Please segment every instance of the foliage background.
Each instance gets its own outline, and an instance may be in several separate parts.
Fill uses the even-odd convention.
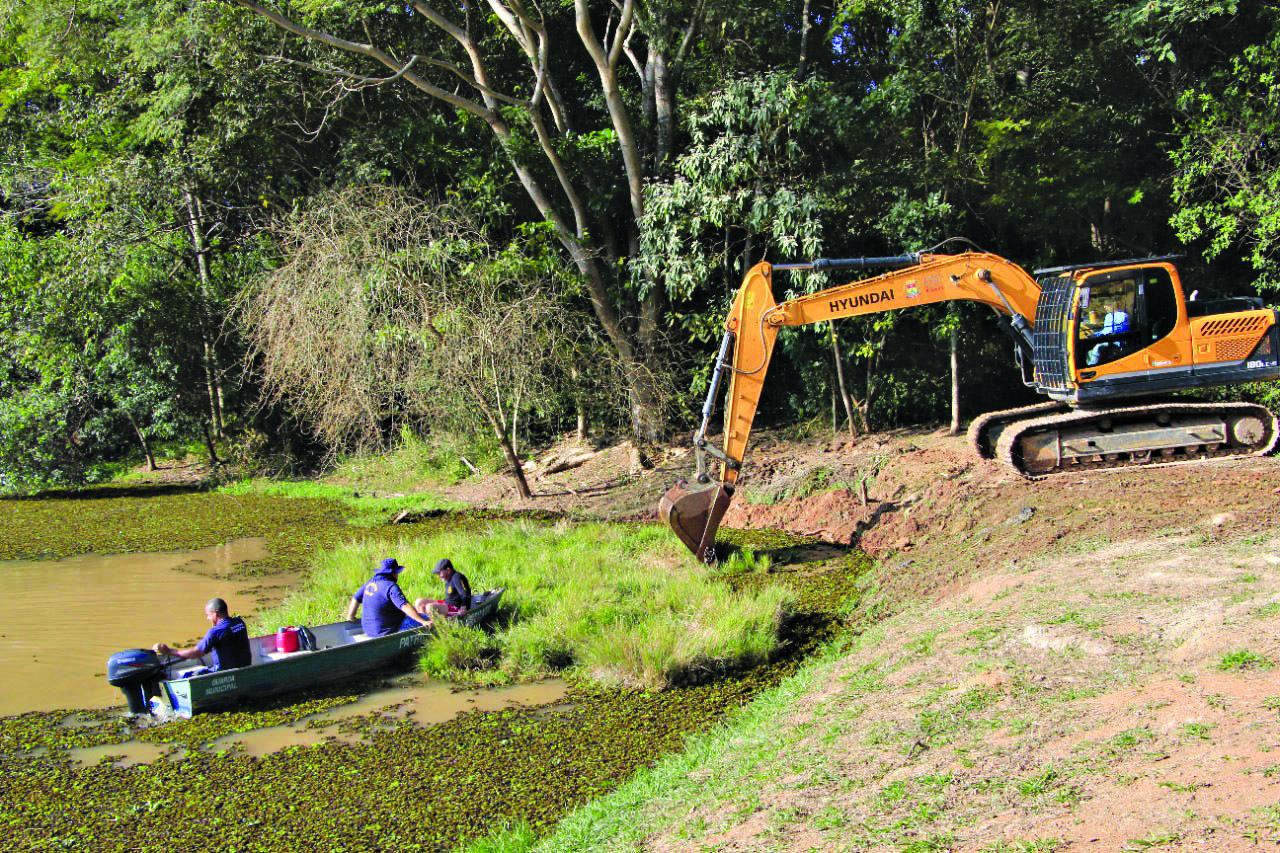
[[[462,21],[501,100],[493,108],[511,132],[499,139],[475,112],[431,98],[367,60],[284,31],[243,3],[190,3],[179,0],[0,0],[0,491],[91,481],[167,445],[196,448],[214,460],[254,457],[293,465],[354,450],[367,441],[324,429],[315,409],[261,391],[261,367],[233,307],[293,257],[285,225],[325,216],[345,190],[367,186],[466,207],[485,246],[541,281],[563,324],[582,330],[597,350],[512,409],[503,427],[523,447],[545,442],[582,422],[599,434],[688,429],[704,386],[722,312],[746,265],[756,260],[899,253],[962,235],[1025,266],[1182,251],[1184,279],[1205,297],[1255,292],[1274,300],[1279,233],[1280,12],[1267,2],[962,2],[958,0],[626,3],[635,17],[610,90],[580,34],[581,12],[607,47],[617,8],[589,2],[540,9],[559,113],[529,107],[528,58],[492,9]],[[946,420],[948,339],[955,329],[965,416],[1026,399],[994,320],[971,305],[840,322],[843,368],[872,428]],[[295,0],[266,7],[308,26],[422,59],[412,70],[466,88],[465,50],[412,6]],[[787,333],[762,407],[762,422],[836,421],[830,329],[819,327]],[[378,417],[381,440],[472,432],[469,421],[416,416],[390,395]],[[526,190],[525,178],[577,191],[581,226],[568,235]],[[445,267],[417,284],[466,296],[469,277]],[[629,160],[617,110],[629,114],[638,160]],[[798,293],[831,282],[796,277],[787,287]],[[543,151],[534,115],[552,129]],[[1272,389],[1243,392],[1274,401]]]

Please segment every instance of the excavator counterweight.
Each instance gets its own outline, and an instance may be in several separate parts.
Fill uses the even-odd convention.
[[[1250,403],[1216,403],[1167,396],[1177,391],[1280,378],[1280,313],[1250,296],[1197,302],[1186,296],[1170,256],[1071,265],[1038,271],[1035,277],[1007,259],[981,251],[950,255],[922,253],[888,257],[823,260],[775,266],[762,262],[749,270],[731,308],[698,431],[693,438],[698,470],[692,483],[683,479],[660,500],[659,513],[689,550],[706,563],[716,560],[715,536],[736,489],[760,396],[779,329],[960,299],[984,304],[1006,319],[1024,383],[1050,399],[1046,403],[978,416],[970,427],[969,438],[979,457],[997,459],[1030,480],[1063,472],[1171,463],[1269,453],[1280,439],[1280,424],[1268,408]],[[772,277],[777,270],[885,268],[888,272],[779,303],[773,298]],[[730,375],[721,448],[709,447],[706,436],[723,375]],[[707,472],[707,455],[721,464],[718,481]]]

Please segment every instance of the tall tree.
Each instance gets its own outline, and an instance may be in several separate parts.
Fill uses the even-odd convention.
[[[1178,95],[1179,144],[1171,151],[1174,166],[1173,199],[1178,206],[1172,220],[1181,240],[1201,246],[1207,260],[1237,252],[1255,270],[1257,286],[1273,291],[1280,290],[1280,169],[1280,16],[1273,6],[1262,11],[1257,22],[1260,38],[1202,74]]]
[[[263,65],[250,37],[241,42],[216,39],[230,12],[220,7],[169,1],[115,3],[53,0],[42,4],[14,4],[0,34],[7,61],[0,77],[0,216],[8,221],[0,239],[28,247],[43,263],[8,273],[27,328],[43,328],[48,345],[76,344],[63,359],[33,357],[43,344],[39,338],[12,355],[23,363],[24,393],[39,394],[71,382],[80,391],[59,396],[64,405],[97,413],[99,449],[114,451],[116,431],[138,442],[147,461],[153,461],[152,440],[194,433],[206,437],[211,459],[238,402],[240,346],[222,333],[225,308],[245,267],[265,262],[255,215],[299,167],[298,148],[283,143],[292,133],[265,78],[277,77],[281,68]],[[79,454],[95,455],[88,430],[72,427],[66,438]],[[69,409],[65,416],[70,424],[85,417]]]
[[[563,5],[493,0],[482,6],[443,7],[425,0],[412,0],[407,5],[375,8],[345,0],[292,5],[233,0],[237,4],[286,31],[344,55],[354,62],[332,71],[346,90],[385,85],[408,85],[443,107],[471,117],[491,133],[538,215],[548,223],[584,281],[594,314],[621,362],[631,402],[633,429],[642,436],[654,437],[663,423],[653,373],[665,370],[658,356],[665,311],[663,288],[633,287],[624,264],[636,251],[645,205],[645,181],[665,173],[675,148],[680,85],[693,52],[704,46],[705,22],[725,12],[709,0],[690,0],[673,4],[627,0],[606,4],[579,0]],[[727,34],[711,32],[710,38],[727,43]]]

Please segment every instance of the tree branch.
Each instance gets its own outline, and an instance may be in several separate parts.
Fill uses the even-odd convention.
[[[340,50],[365,56],[378,62],[398,73],[409,83],[430,96],[473,114],[492,124],[495,120],[501,121],[493,109],[436,86],[407,68],[405,63],[400,63],[384,51],[371,45],[352,41],[338,37],[326,32],[301,25],[278,13],[250,0],[230,0],[234,3],[270,21],[278,27],[299,36]]]
[[[624,38],[621,27],[615,34],[614,43],[615,52],[606,56],[603,44],[597,39],[586,0],[574,0],[577,31],[580,38],[596,66],[614,129],[617,134],[627,177],[632,211],[637,223],[642,219],[644,207],[643,192],[643,166],[627,110],[618,88],[616,70],[616,63],[621,54]],[[629,28],[634,8],[634,0],[625,0],[624,17]]]

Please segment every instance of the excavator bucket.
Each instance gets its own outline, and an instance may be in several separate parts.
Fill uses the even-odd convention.
[[[721,521],[732,499],[734,488],[732,484],[720,483],[699,487],[690,487],[687,481],[681,480],[664,494],[659,505],[659,516],[665,519],[677,536],[695,556],[709,564],[716,562],[715,537]]]

